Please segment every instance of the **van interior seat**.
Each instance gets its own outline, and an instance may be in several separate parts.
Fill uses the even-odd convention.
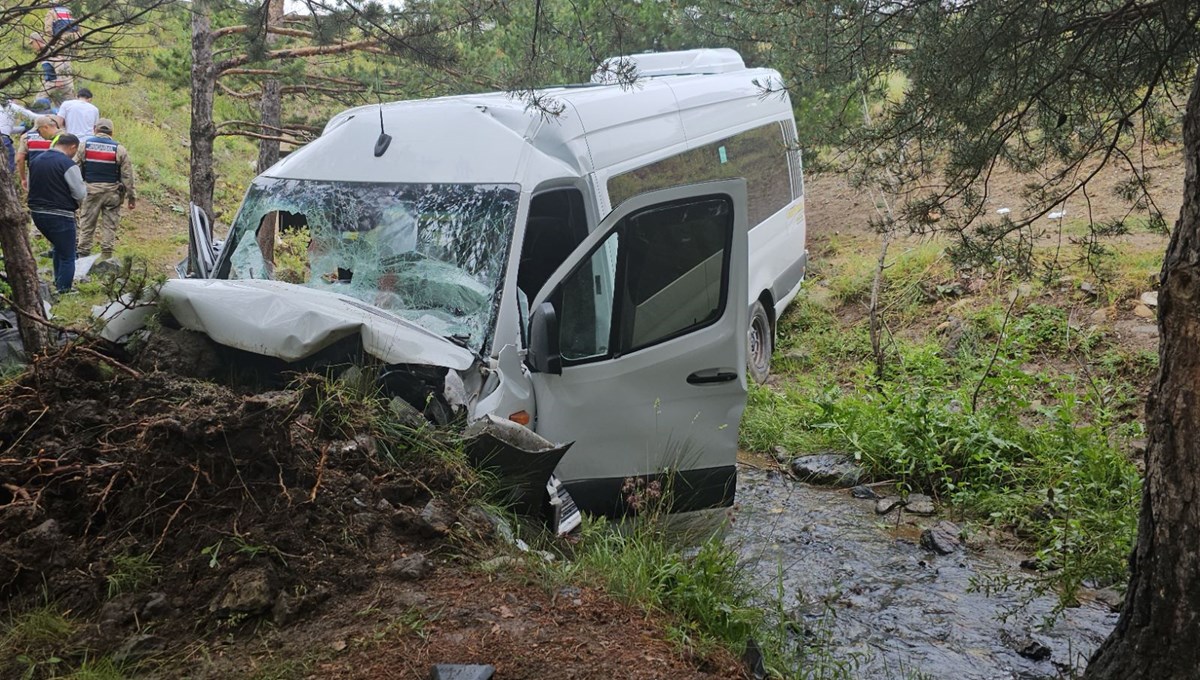
[[[517,280],[518,286],[531,300],[544,286],[550,277],[575,248],[576,241],[563,218],[552,216],[531,216],[528,220],[521,255]]]

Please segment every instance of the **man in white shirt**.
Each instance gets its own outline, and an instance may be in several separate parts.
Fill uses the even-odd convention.
[[[4,95],[0,93],[0,146],[2,146],[3,161],[7,166],[11,175],[15,168],[15,149],[10,135],[25,127],[22,123],[27,122],[32,123],[38,116],[16,102],[10,100]]]
[[[76,99],[65,101],[59,108],[58,114],[64,118],[66,131],[82,139],[91,135],[100,115],[97,107],[91,103],[92,94],[88,88],[79,88]]]

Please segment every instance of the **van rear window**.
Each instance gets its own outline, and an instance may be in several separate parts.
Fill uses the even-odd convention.
[[[748,182],[748,220],[752,228],[780,210],[793,200],[792,179],[788,156],[790,152],[786,143],[782,124],[776,122],[755,128],[612,177],[608,181],[610,204],[615,207],[629,198],[650,191],[708,181],[741,177]]]

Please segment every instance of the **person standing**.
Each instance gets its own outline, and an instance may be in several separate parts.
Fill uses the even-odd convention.
[[[75,160],[81,167],[83,179],[87,188],[87,196],[82,203],[77,250],[79,256],[90,255],[98,221],[100,225],[101,261],[110,258],[113,254],[123,198],[127,197],[129,210],[135,210],[136,204],[134,171],[127,149],[111,137],[114,125],[110,119],[100,118],[95,125],[95,135],[84,140],[75,156]]]
[[[70,60],[62,50],[57,50],[41,60],[39,65],[42,73],[44,95],[56,105],[62,104],[74,96],[72,69]],[[31,37],[30,41],[34,51],[40,54],[45,51],[47,44],[41,34],[35,33]]]
[[[65,133],[58,136],[50,150],[41,154],[30,163],[29,192],[27,203],[36,227],[52,245],[54,284],[59,293],[70,292],[74,280],[76,253],[76,226],[75,213],[87,193],[80,169],[73,159],[79,147],[79,139],[71,134]]]
[[[18,177],[23,190],[28,191],[29,187],[28,168],[33,159],[41,154],[50,150],[53,145],[53,141],[61,132],[57,120],[52,115],[43,115],[36,118],[33,129],[25,133],[21,138],[15,154],[15,160]]]
[[[24,129],[23,121],[35,121],[37,117],[34,113],[8,98],[8,97],[0,93],[0,143],[3,147],[4,160],[11,176],[15,168],[15,150],[12,140],[12,135],[19,129]]]
[[[86,88],[80,88],[76,98],[65,102],[59,107],[58,113],[65,121],[65,131],[82,139],[92,134],[96,123],[99,118],[99,112],[97,107],[91,103],[92,97],[91,91]]]

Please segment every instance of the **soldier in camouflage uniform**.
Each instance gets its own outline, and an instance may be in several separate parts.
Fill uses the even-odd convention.
[[[97,225],[100,224],[101,259],[107,259],[113,255],[122,201],[127,196],[129,210],[135,209],[134,172],[127,150],[111,137],[113,126],[111,119],[100,118],[95,125],[95,135],[86,139],[79,146],[74,160],[80,165],[88,193],[80,209],[82,218],[79,227],[77,252],[81,258],[90,253]]]

